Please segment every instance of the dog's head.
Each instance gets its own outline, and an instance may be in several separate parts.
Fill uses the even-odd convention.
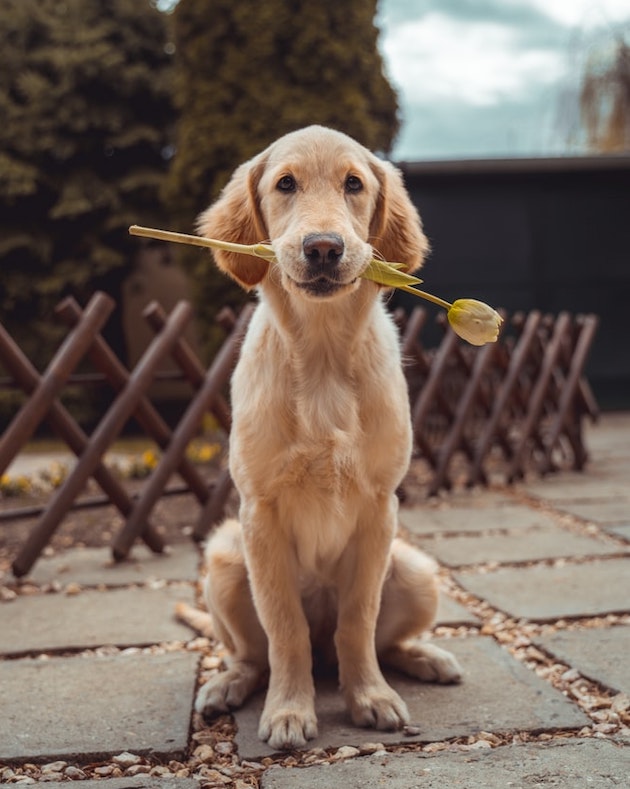
[[[409,272],[419,268],[428,249],[419,216],[404,187],[400,173],[389,163],[379,159],[362,146],[342,133],[318,126],[312,126],[280,138],[260,154],[237,169],[217,201],[199,217],[198,232],[204,236],[245,244],[269,241],[273,247],[283,288],[311,299],[322,299],[353,291],[359,286],[359,277],[374,254],[388,261],[402,263]],[[248,289],[265,282],[271,264],[262,259],[223,251],[214,252],[219,267]]]

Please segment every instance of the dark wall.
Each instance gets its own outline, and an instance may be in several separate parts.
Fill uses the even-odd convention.
[[[601,319],[586,371],[602,408],[630,407],[630,157],[599,157],[582,159],[562,159],[416,163],[401,166],[410,193],[421,213],[433,250],[422,271],[426,289],[450,300],[464,296],[477,298],[509,311],[537,309],[556,314],[564,309],[574,313],[595,312]],[[403,296],[406,307],[413,303],[412,296]]]

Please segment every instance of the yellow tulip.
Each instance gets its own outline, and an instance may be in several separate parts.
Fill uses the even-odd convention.
[[[497,341],[500,326],[503,320],[499,313],[485,303],[472,299],[457,299],[447,311],[447,318],[450,325],[457,334],[471,344],[478,346]]]

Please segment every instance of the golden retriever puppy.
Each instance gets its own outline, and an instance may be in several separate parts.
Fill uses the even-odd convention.
[[[426,681],[452,682],[460,680],[460,668],[450,653],[416,638],[433,622],[438,599],[433,561],[396,538],[398,504],[395,492],[407,470],[412,443],[408,397],[396,330],[383,305],[383,289],[359,276],[375,253],[412,271],[420,266],[428,246],[420,222],[397,170],[342,133],[314,126],[284,136],[237,170],[216,203],[200,216],[198,231],[205,236],[249,244],[269,239],[278,262],[220,251],[214,253],[219,267],[247,289],[257,288],[259,298],[232,381],[233,426],[230,438],[230,470],[240,496],[240,523],[231,520],[218,529],[207,545],[205,595],[217,635],[231,651],[230,667],[207,682],[199,691],[195,709],[207,716],[238,706],[269,677],[258,735],[276,749],[300,747],[317,735],[312,668],[313,649],[336,657],[342,690],[354,724],[394,730],[408,722],[407,706],[382,676],[379,661]]]

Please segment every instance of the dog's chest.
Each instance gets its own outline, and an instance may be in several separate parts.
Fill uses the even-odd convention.
[[[242,494],[272,499],[297,493],[303,498],[313,496],[329,501],[334,508],[337,496],[348,497],[354,490],[364,496],[396,485],[408,462],[409,446],[409,417],[405,383],[397,358],[397,345],[393,342],[393,353],[373,354],[373,345],[383,338],[376,334],[371,346],[357,353],[346,351],[337,341],[298,347],[299,351],[274,346],[263,332],[259,332],[260,343],[248,343],[233,380],[234,421],[231,450],[233,475]]]

